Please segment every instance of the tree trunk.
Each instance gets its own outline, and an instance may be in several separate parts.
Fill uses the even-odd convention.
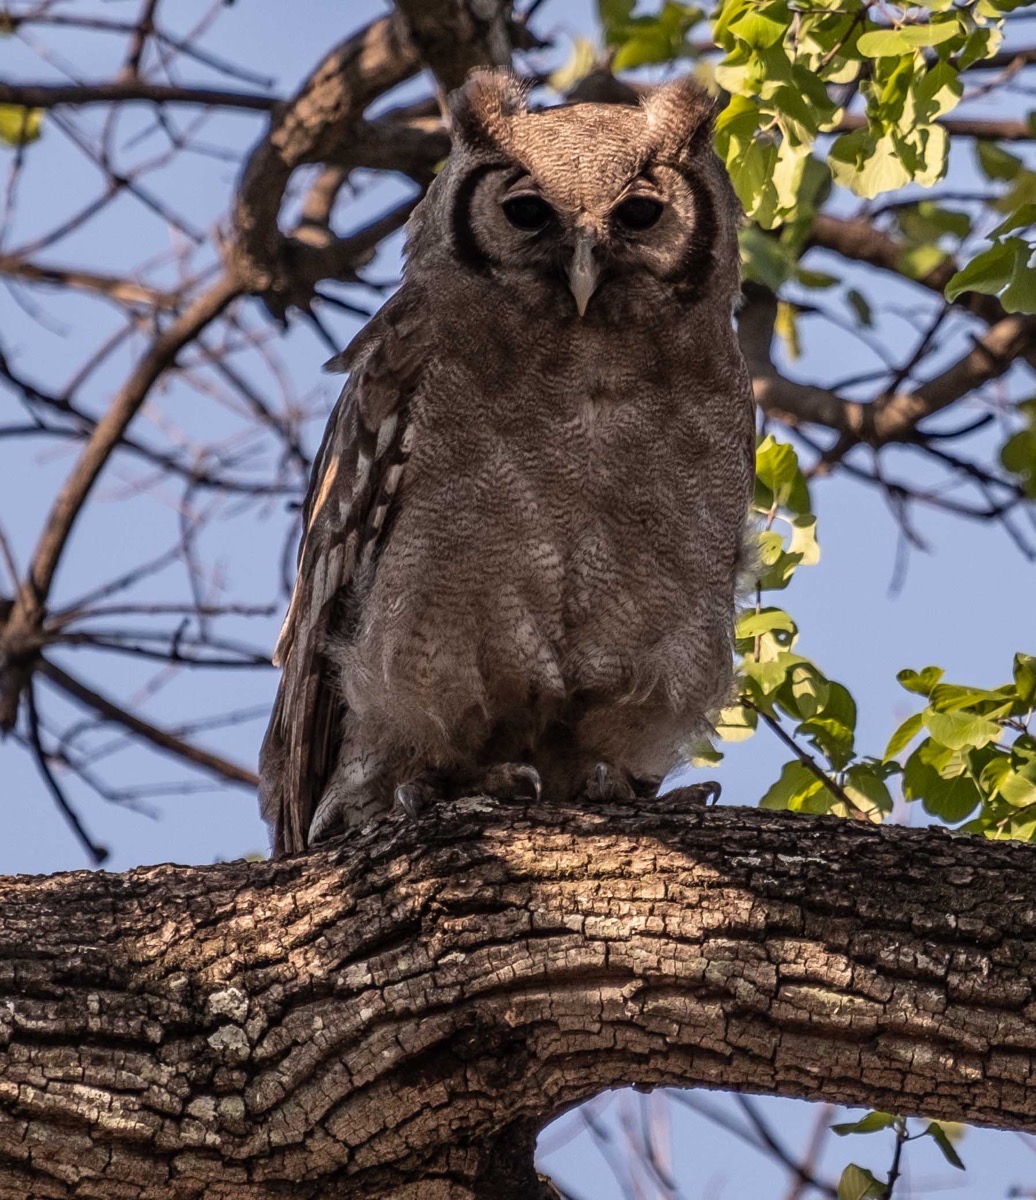
[[[478,797],[445,805],[415,825],[393,817],[340,847],[276,862],[144,868],[122,876],[86,873],[0,880],[0,1197],[249,1200],[274,1196],[516,1200],[550,1192],[532,1173],[531,1140],[543,1122],[610,1085],[705,1085],[831,1101],[1023,1129],[1036,1129],[1036,1003],[1036,859],[1030,846],[746,809],[693,809],[677,794],[651,805],[580,809],[501,805]]]

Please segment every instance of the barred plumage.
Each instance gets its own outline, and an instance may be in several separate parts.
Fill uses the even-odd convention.
[[[506,73],[478,72],[452,100],[455,141],[449,160],[411,220],[404,285],[336,362],[351,374],[325,433],[305,506],[298,578],[277,652],[285,672],[262,754],[262,804],[278,852],[292,851],[399,803],[409,808],[445,789],[545,789],[555,796],[601,798],[651,790],[681,755],[729,689],[734,592],[752,469],[753,426],[750,387],[731,321],[738,290],[737,202],[710,144],[710,100],[686,80],[657,89],[638,106],[588,104],[529,112],[522,87]]]

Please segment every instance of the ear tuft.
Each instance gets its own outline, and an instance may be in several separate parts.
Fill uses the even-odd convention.
[[[452,93],[449,99],[453,135],[471,148],[480,151],[495,151],[508,141],[507,121],[526,112],[529,86],[508,70],[475,69],[470,73],[464,85]]]
[[[706,89],[690,76],[684,76],[679,79],[654,88],[641,98],[649,127],[658,145],[669,154],[678,157],[705,144],[712,138],[714,120],[718,107],[717,102]]]

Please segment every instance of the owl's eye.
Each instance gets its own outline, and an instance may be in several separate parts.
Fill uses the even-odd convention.
[[[640,195],[628,198],[616,207],[612,214],[615,220],[625,229],[638,232],[651,228],[661,217],[664,206],[660,201],[647,196]]]
[[[512,198],[504,202],[502,206],[504,214],[511,225],[520,230],[527,232],[535,232],[545,227],[554,216],[554,211],[548,203],[536,196],[525,195]]]

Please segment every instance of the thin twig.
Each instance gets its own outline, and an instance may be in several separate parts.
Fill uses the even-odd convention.
[[[29,740],[39,770],[56,804],[96,867],[105,862],[109,855],[108,849],[93,841],[78,815],[68,800],[50,768],[48,757],[42,743],[39,718],[33,686],[27,688],[27,707],[29,727]]]
[[[816,761],[808,752],[801,748],[783,728],[778,719],[770,714],[747,698],[741,697],[741,704],[757,712],[764,721],[778,737],[795,755],[799,760],[840,802],[844,804],[849,812],[857,812],[857,808],[849,798],[841,787]]]

